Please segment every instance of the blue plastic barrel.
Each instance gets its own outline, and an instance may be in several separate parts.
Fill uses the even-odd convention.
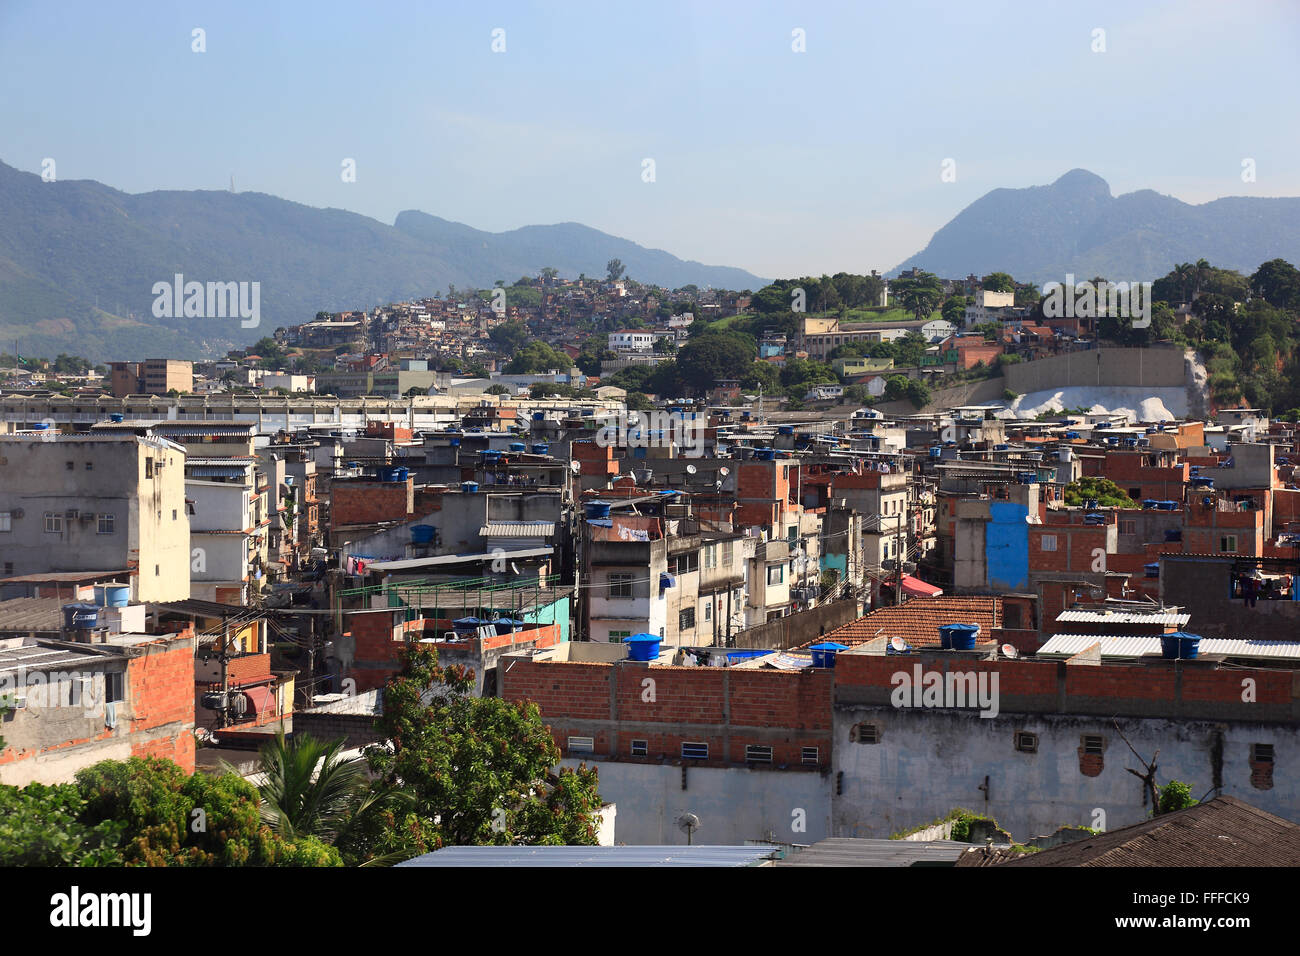
[[[64,626],[69,629],[86,629],[95,627],[98,622],[99,609],[92,603],[72,603],[63,606]]]
[[[647,633],[638,633],[625,639],[624,643],[629,647],[628,659],[633,661],[646,662],[657,660],[659,654],[661,639],[657,636]]]
[[[1198,655],[1201,636],[1182,632],[1176,632],[1161,636],[1162,652],[1164,659],[1189,660],[1196,659]]]
[[[433,541],[435,530],[435,526],[423,524],[411,526],[411,538],[413,543],[418,544],[427,544]]]
[[[110,586],[94,586],[95,602],[98,606],[123,607],[128,605],[130,591],[129,587],[114,585]]]
[[[939,629],[942,649],[965,650],[973,650],[981,628],[979,624],[957,624],[942,625]]]
[[[810,646],[813,668],[833,668],[835,664],[835,659],[838,652],[848,650],[848,646],[833,642],[826,641]]]

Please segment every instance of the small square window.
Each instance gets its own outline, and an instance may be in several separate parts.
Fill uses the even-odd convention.
[[[630,747],[630,755],[636,757],[643,757],[648,755],[648,741],[643,739],[632,739]]]
[[[863,723],[854,726],[851,733],[851,739],[862,744],[879,744],[880,736],[879,726],[873,724]]]
[[[105,703],[122,702],[125,698],[124,686],[125,681],[125,674],[119,671],[105,673]]]
[[[1057,549],[1057,539],[1056,535],[1049,535],[1045,534],[1041,536],[1041,550],[1047,552],[1055,552]]]
[[[569,736],[567,740],[567,748],[569,753],[574,754],[579,753],[588,754],[594,752],[594,738],[587,736]]]
[[[1251,761],[1256,762],[1273,764],[1274,760],[1274,746],[1271,744],[1260,744],[1259,743],[1251,745]]]
[[[801,762],[806,765],[815,765],[819,763],[819,747],[803,747],[801,750]]]
[[[1102,755],[1104,747],[1104,740],[1102,736],[1098,735],[1084,735],[1082,740],[1084,753],[1088,755]]]
[[[681,756],[685,759],[708,759],[709,753],[709,745],[704,742],[683,742],[681,745]]]
[[[115,515],[108,513],[102,513],[97,516],[97,534],[111,534],[115,533]]]
[[[753,745],[746,745],[745,752],[745,759],[747,763],[772,763],[773,752],[771,746]]]
[[[1036,753],[1038,748],[1038,735],[1033,733],[1025,732],[1017,732],[1015,736],[1015,749],[1020,752],[1029,753]]]
[[[72,471],[75,467],[75,463],[72,461],[67,461],[65,464],[65,470]]]
[[[85,464],[85,471],[89,471],[93,470],[93,462],[88,460]]]

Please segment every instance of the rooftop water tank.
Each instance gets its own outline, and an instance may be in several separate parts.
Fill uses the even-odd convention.
[[[109,416],[111,422],[116,423],[122,423],[124,420],[124,415],[119,413],[114,413]]]
[[[64,627],[71,630],[78,630],[94,628],[98,623],[98,617],[99,609],[92,603],[71,603],[63,605]]]
[[[951,624],[938,627],[940,635],[942,649],[963,650],[973,650],[981,628],[980,624]]]
[[[1174,660],[1189,660],[1196,659],[1198,655],[1201,636],[1182,632],[1175,632],[1161,636],[1162,655],[1165,659]]]
[[[628,659],[633,661],[646,662],[657,660],[660,648],[661,638],[652,634],[641,632],[624,639],[624,643],[628,646]]]
[[[467,493],[477,493],[479,486],[478,482],[469,481],[467,482],[462,482],[460,487],[462,492]]]
[[[549,454],[549,444],[545,443],[536,443],[531,446],[532,453],[536,455],[545,455]]]
[[[597,500],[586,503],[585,509],[587,518],[592,519],[604,519],[609,517],[610,513],[610,503],[605,501]]]
[[[810,646],[813,668],[833,668],[835,664],[835,659],[838,652],[848,650],[848,646],[834,642],[827,641]]]
[[[126,586],[112,585],[94,587],[95,603],[100,607],[126,607],[129,602],[130,589]]]
[[[509,450],[512,453],[522,453],[526,452],[527,448],[526,444],[521,442],[516,442],[514,443],[510,443]]]
[[[411,527],[411,535],[412,543],[417,544],[427,544],[433,541],[436,529],[435,526],[424,524],[419,524]]]

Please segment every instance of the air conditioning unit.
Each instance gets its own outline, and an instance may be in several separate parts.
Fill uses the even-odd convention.
[[[65,518],[70,519],[76,519],[80,517],[80,511],[77,509],[70,509],[65,512]]]

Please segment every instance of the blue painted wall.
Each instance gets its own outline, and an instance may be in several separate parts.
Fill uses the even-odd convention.
[[[991,519],[986,528],[986,562],[988,583],[991,588],[1007,590],[1026,590],[1028,586],[1028,512],[1027,506],[1006,502],[994,502],[990,504]]]

